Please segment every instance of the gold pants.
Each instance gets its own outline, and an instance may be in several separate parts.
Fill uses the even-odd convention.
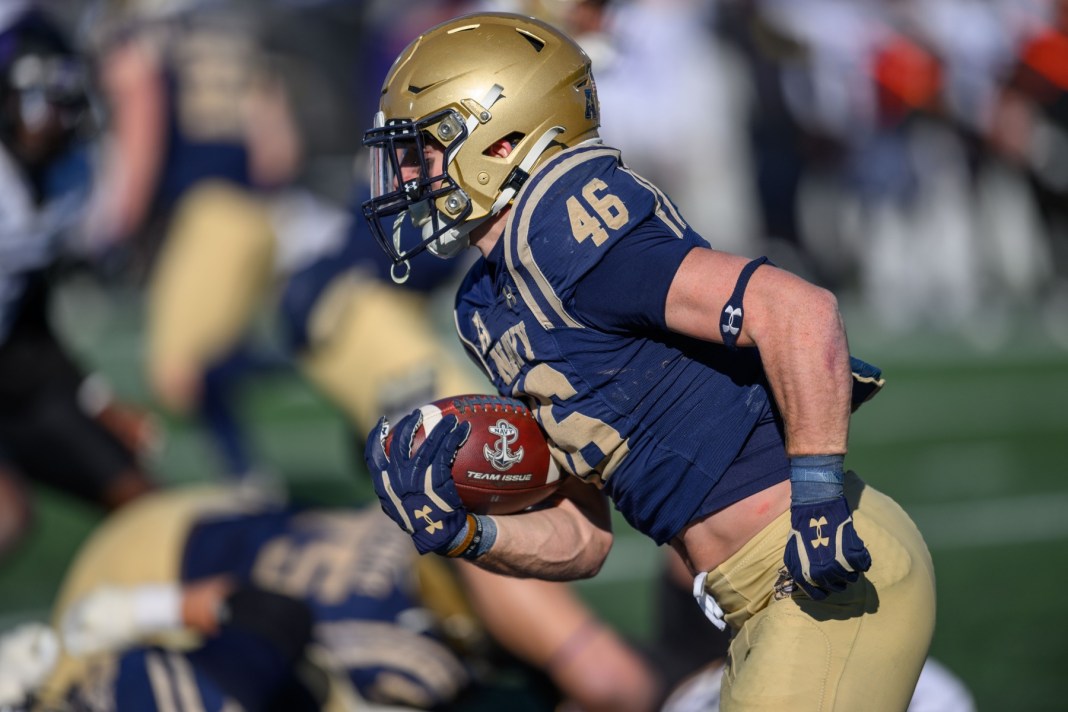
[[[276,242],[266,206],[262,200],[242,188],[220,181],[210,181],[193,188],[182,200],[172,219],[151,280],[148,297],[148,376],[167,405],[167,395],[159,392],[159,384],[172,382],[175,377],[196,378],[214,361],[226,355],[237,343],[249,326],[256,308],[262,305],[273,276]]]
[[[799,589],[790,594],[783,585],[783,551],[790,533],[790,512],[781,515],[730,559],[707,575],[706,589],[721,606],[734,633],[723,680],[721,710],[814,711],[903,712],[907,708],[929,648],[935,621],[935,581],[931,559],[921,534],[906,513],[890,498],[865,484],[851,471],[846,478],[846,495],[853,509],[854,527],[872,555],[872,567],[843,592],[832,594],[822,601],[814,601]]]

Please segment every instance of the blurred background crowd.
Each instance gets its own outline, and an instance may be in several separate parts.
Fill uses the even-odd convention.
[[[451,288],[466,262],[418,261],[403,288],[390,284],[390,267],[364,227],[359,207],[369,188],[361,140],[392,59],[421,31],[466,11],[497,10],[535,15],[570,32],[591,56],[601,104],[604,142],[620,148],[628,165],[660,186],[713,247],[772,261],[834,291],[863,347],[946,338],[977,353],[1003,352],[1038,338],[1063,362],[1068,346],[1068,0],[0,0],[0,334],[0,570],[33,525],[30,480],[59,488],[109,511],[186,476],[160,453],[166,423],[191,422],[211,448],[210,469],[188,479],[224,480],[279,494],[319,441],[290,431],[283,465],[249,436],[248,384],[295,371],[340,412],[351,438],[344,468],[358,470],[361,439],[380,413],[399,414],[441,395],[486,390],[449,339]],[[19,620],[23,598],[0,590],[0,620]],[[1063,387],[1063,368],[1045,387]]]
[[[1021,308],[1041,311],[1045,329],[1066,344],[1066,237],[1065,37],[1068,9],[1056,0],[728,0],[602,1],[547,0],[346,2],[338,0],[275,0],[216,2],[130,0],[110,3],[52,3],[72,21],[91,52],[91,37],[107,33],[117,8],[148,23],[183,11],[206,15],[225,7],[233,14],[226,29],[254,41],[284,85],[299,128],[300,157],[286,177],[344,202],[362,132],[391,59],[417,32],[447,17],[478,8],[536,14],[573,32],[593,58],[602,103],[605,142],[622,146],[633,167],[664,187],[713,245],[749,254],[764,253],[826,285],[858,296],[881,326],[898,330],[921,326],[963,330],[982,343],[1011,339],[1013,315]]]

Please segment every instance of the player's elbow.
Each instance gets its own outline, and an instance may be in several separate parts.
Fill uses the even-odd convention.
[[[599,573],[607,557],[612,545],[613,537],[610,529],[603,529],[586,520],[576,520],[566,534],[558,529],[556,536],[567,536],[566,554],[557,560],[552,578],[556,580],[574,580],[592,578]]]
[[[818,344],[826,344],[834,350],[845,349],[845,329],[836,295],[828,289],[807,283],[806,288],[795,293],[793,299],[785,302],[780,312],[776,330],[780,335],[787,335],[791,343],[805,343],[818,349]]]
[[[593,528],[592,532],[585,542],[583,549],[587,559],[585,577],[592,577],[599,573],[607,557],[612,545],[613,539],[611,532],[607,532],[598,528]]]
[[[824,332],[840,331],[843,327],[843,321],[840,313],[838,300],[835,294],[829,290],[818,286],[809,284],[796,304],[795,315],[799,313],[802,317],[801,321],[806,322]]]

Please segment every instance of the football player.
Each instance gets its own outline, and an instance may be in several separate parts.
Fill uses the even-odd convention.
[[[251,505],[226,487],[211,486],[169,490],[143,498],[100,526],[79,551],[57,596],[52,625],[63,645],[59,655],[39,629],[10,636],[0,646],[27,660],[16,669],[0,670],[0,702],[19,703],[31,692],[41,709],[136,710],[222,710],[231,699],[248,712],[267,709],[365,710],[371,704],[440,709],[452,703],[474,704],[492,689],[542,697],[529,709],[548,709],[561,693],[585,710],[651,710],[655,696],[648,670],[639,657],[560,585],[498,577],[462,561],[455,568],[435,557],[416,557],[406,536],[388,523],[378,507],[335,509]],[[560,692],[502,682],[496,646],[544,672]]]
[[[933,634],[935,601],[933,566],[922,535],[898,504],[844,468],[853,381],[876,382],[878,371],[852,360],[834,295],[768,263],[717,251],[690,228],[671,199],[625,165],[618,150],[600,144],[596,88],[588,59],[576,44],[550,25],[517,15],[476,13],[431,28],[403,51],[384,82],[379,111],[364,140],[374,151],[374,195],[364,208],[378,241],[400,267],[424,249],[449,258],[474,245],[481,256],[457,292],[455,312],[459,337],[501,394],[523,398],[534,409],[568,478],[557,505],[503,517],[467,513],[452,484],[450,463],[469,426],[444,418],[418,449],[382,446],[390,424],[384,421],[368,437],[366,455],[383,508],[411,535],[418,550],[465,558],[496,572],[549,579],[572,579],[596,575],[612,544],[609,498],[633,527],[679,552],[694,577],[694,596],[711,620],[734,631],[723,686],[723,709],[832,709],[901,710],[907,707]],[[673,116],[670,106],[649,107],[649,130],[677,132],[680,161],[703,160],[687,153],[686,130],[701,131],[701,116]],[[394,442],[409,443],[420,417],[416,412],[397,423]],[[429,517],[429,526],[411,526],[415,509]],[[405,223],[419,230],[418,238],[405,243]]]
[[[30,517],[21,478],[42,482],[109,509],[120,506],[151,488],[151,482],[138,461],[138,452],[153,439],[151,423],[119,405],[99,376],[91,376],[75,359],[53,327],[50,314],[52,293],[60,261],[75,257],[90,184],[86,142],[82,131],[88,111],[86,66],[56,21],[27,2],[10,2],[0,7],[0,458],[0,552],[14,544]]]
[[[261,359],[251,357],[246,344],[254,316],[272,286],[278,251],[269,201],[275,190],[290,183],[301,160],[299,136],[281,80],[269,68],[253,12],[240,11],[231,3],[130,1],[105,3],[97,39],[102,89],[110,112],[108,151],[93,211],[93,240],[101,245],[124,245],[148,263],[146,368],[149,385],[159,405],[179,416],[202,416],[231,474],[241,477],[257,466],[234,415],[229,390],[244,375],[256,371]]]

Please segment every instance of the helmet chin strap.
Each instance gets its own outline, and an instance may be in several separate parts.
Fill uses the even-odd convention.
[[[532,167],[545,151],[556,136],[564,131],[563,127],[555,126],[545,131],[532,146],[531,149],[516,169],[527,176]],[[490,216],[495,215],[510,202],[518,190],[516,185],[509,183],[499,194],[489,211]]]

